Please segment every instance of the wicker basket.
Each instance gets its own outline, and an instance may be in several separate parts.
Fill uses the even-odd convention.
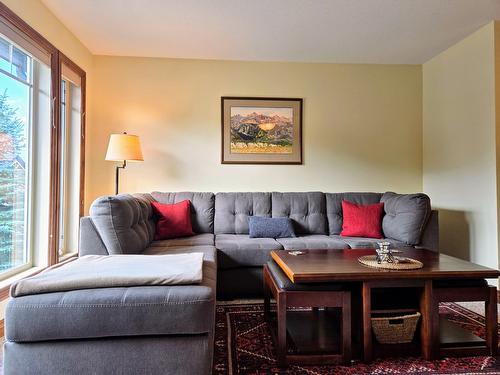
[[[421,315],[418,311],[412,314],[399,316],[375,317],[371,317],[372,327],[377,341],[383,344],[389,344],[408,343],[412,341],[415,333],[416,327]]]

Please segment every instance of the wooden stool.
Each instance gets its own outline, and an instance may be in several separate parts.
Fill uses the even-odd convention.
[[[336,364],[341,363],[350,364],[351,360],[351,293],[340,285],[335,283],[311,284],[299,284],[291,282],[281,269],[274,261],[269,261],[264,267],[263,273],[264,281],[264,315],[267,322],[273,323],[270,312],[270,299],[272,295],[276,299],[277,319],[277,330],[271,329],[277,348],[278,364],[285,367],[288,363],[305,364]],[[318,337],[318,350],[307,349],[307,353],[287,353],[287,312],[288,308],[310,308],[314,310],[307,312],[299,312],[299,314],[308,315],[317,325],[321,321],[331,323],[329,316],[332,311],[327,308],[341,308],[340,335],[340,353],[326,353],[321,351],[322,345],[329,340],[324,337]],[[320,312],[318,308],[326,308]]]
[[[487,355],[496,356],[498,351],[498,337],[497,288],[493,286],[489,286],[484,279],[475,280],[453,280],[433,281],[432,290],[431,305],[429,306],[432,325],[429,330],[431,347],[429,351],[429,357],[433,358],[449,356],[470,356]],[[485,307],[486,337],[485,341],[475,341],[450,344],[444,343],[440,343],[440,324],[447,323],[439,321],[439,302],[471,302],[477,301],[484,302]]]

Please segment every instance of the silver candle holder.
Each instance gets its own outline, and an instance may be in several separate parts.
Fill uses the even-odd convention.
[[[378,242],[378,244],[379,248],[375,249],[376,251],[376,259],[378,264],[385,263],[394,263],[394,257],[390,248],[391,245],[390,242],[384,241],[382,242]]]

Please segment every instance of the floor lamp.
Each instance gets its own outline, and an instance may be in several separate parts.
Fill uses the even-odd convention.
[[[105,160],[110,161],[118,161],[123,164],[116,166],[116,173],[115,180],[116,186],[115,193],[118,194],[119,190],[119,169],[125,169],[127,161],[144,161],[139,138],[137,135],[130,135],[125,132],[122,134],[111,134],[106,155]]]

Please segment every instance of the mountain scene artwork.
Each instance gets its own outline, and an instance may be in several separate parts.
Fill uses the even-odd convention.
[[[232,106],[230,110],[230,152],[237,154],[291,154],[293,150],[293,117],[293,108],[287,107],[282,108],[270,107],[252,107]]]

